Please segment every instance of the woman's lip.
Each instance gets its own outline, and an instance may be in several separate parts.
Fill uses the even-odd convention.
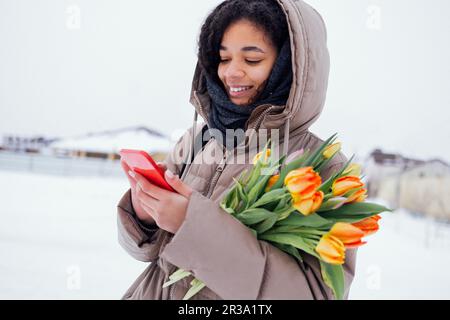
[[[229,92],[230,96],[235,97],[241,97],[246,95],[253,87],[254,86],[249,86],[249,89],[248,89],[244,91],[236,92],[232,92],[231,90],[231,86]]]

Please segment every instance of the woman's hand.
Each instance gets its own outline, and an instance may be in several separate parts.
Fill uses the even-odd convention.
[[[165,170],[165,178],[167,182],[177,193],[165,190],[154,185],[141,175],[130,170],[127,174],[135,180],[137,193],[137,201],[146,214],[152,217],[159,228],[175,234],[178,230],[185,219],[187,209],[192,190],[189,186],[181,181],[178,176],[174,176],[170,170]]]
[[[121,165],[129,181],[131,188],[131,195],[132,205],[135,212],[137,216],[140,220],[146,224],[150,225],[154,225],[155,221],[153,218],[153,214],[151,211],[144,209],[141,205],[141,201],[139,201],[139,194],[142,193],[135,179],[129,173],[131,170],[129,166],[123,161],[121,161]],[[162,163],[158,163],[159,168],[166,172],[166,166]]]

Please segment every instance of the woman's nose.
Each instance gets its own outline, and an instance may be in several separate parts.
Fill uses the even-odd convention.
[[[225,74],[227,78],[242,78],[245,74],[245,72],[243,70],[243,69],[239,63],[235,63],[231,62],[228,66],[226,70]]]

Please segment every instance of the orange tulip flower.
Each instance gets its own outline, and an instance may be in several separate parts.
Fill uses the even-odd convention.
[[[324,262],[337,265],[342,265],[345,261],[345,247],[341,240],[336,237],[329,234],[325,234],[321,239],[319,243],[315,249]]]
[[[324,195],[323,191],[318,191],[314,193],[312,197],[308,198],[303,198],[298,196],[294,196],[293,200],[293,207],[298,211],[301,213],[306,216],[311,214],[317,211],[320,207],[323,201]]]
[[[279,179],[279,174],[277,175],[275,175],[271,177],[267,183],[265,190],[265,192],[268,192]]]
[[[366,236],[376,233],[379,229],[379,225],[378,222],[381,218],[378,214],[374,216],[370,217],[356,223],[351,224],[358,228],[365,233],[365,237]]]
[[[315,194],[316,190],[321,186],[322,180],[319,174],[314,171],[312,167],[299,168],[301,169],[292,170],[286,177],[284,182],[287,188],[294,198],[299,197],[302,199],[311,198]]]
[[[346,203],[361,202],[363,202],[367,197],[367,190],[365,189],[360,189],[348,197]]]
[[[361,238],[365,236],[364,232],[351,224],[347,223],[337,222],[332,228],[329,233],[331,235],[337,238],[342,241],[346,248],[355,248],[360,246],[366,243],[366,242],[361,241]]]
[[[327,159],[328,159],[334,156],[336,153],[340,151],[341,147],[341,143],[337,143],[330,145],[324,149],[323,154],[324,158]]]
[[[360,180],[360,178],[356,176],[343,176],[343,177],[336,179],[333,183],[332,187],[333,195],[336,196],[341,196],[354,189],[363,187],[364,185]]]

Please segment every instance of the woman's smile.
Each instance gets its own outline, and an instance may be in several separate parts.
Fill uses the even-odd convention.
[[[230,86],[228,90],[229,95],[233,98],[238,98],[251,96],[253,93],[253,86]]]

